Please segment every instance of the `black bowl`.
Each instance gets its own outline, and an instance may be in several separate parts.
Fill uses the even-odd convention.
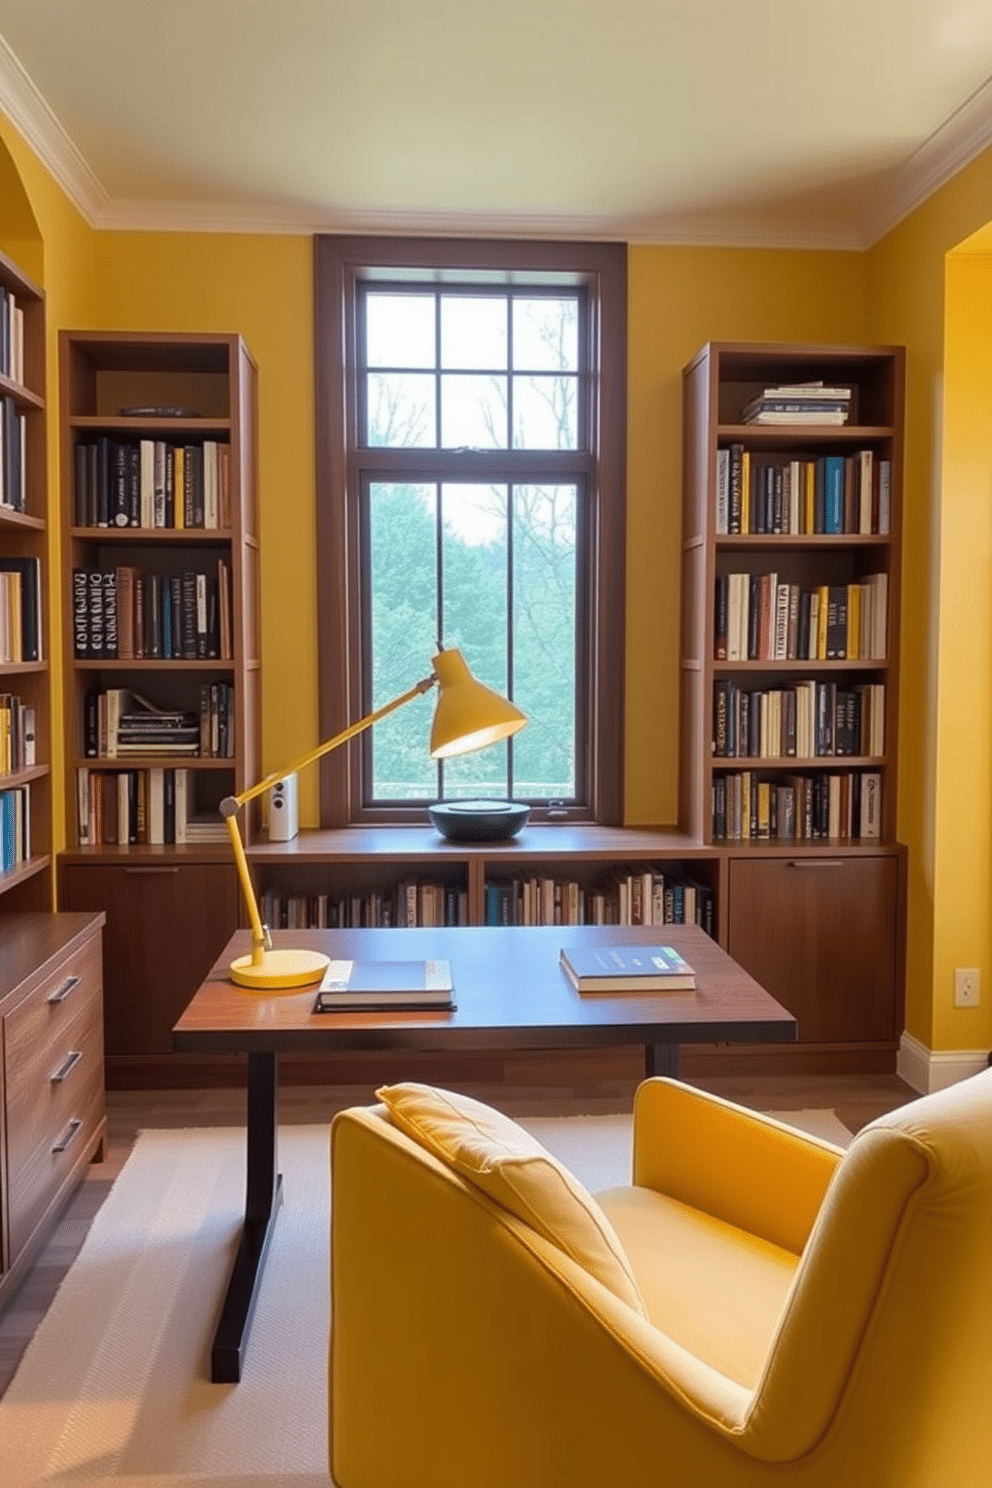
[[[459,842],[494,842],[510,840],[524,825],[530,816],[530,807],[513,802],[483,799],[440,803],[428,807],[428,814],[433,824],[446,839]]]

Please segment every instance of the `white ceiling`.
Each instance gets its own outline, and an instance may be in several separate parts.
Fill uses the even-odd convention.
[[[196,230],[492,232],[696,243],[863,247],[874,240],[992,140],[992,0],[543,0],[150,0],[0,0],[0,108],[14,121],[94,226]]]

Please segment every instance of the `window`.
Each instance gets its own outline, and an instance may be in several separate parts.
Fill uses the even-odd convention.
[[[621,820],[625,361],[625,254],[619,246],[319,238],[316,282],[321,702],[322,738],[400,693],[426,672],[437,643],[461,647],[475,674],[523,707],[531,725],[504,745],[442,763],[431,762],[425,746],[434,696],[417,699],[323,762],[322,817],[325,822],[422,819],[424,802],[452,797],[505,796],[530,802],[534,814]]]

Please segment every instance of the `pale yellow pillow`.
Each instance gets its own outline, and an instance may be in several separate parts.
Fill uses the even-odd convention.
[[[398,1128],[554,1244],[642,1316],[648,1316],[627,1259],[613,1226],[583,1185],[535,1139],[516,1122],[484,1104],[460,1094],[413,1082],[379,1088],[376,1092]]]

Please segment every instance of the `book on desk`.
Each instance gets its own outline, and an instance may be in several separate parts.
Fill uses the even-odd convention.
[[[692,989],[696,986],[693,969],[673,947],[665,945],[629,945],[615,946],[565,946],[560,951],[560,965],[577,990],[583,993],[618,993]]]
[[[453,987],[450,962],[446,959],[393,961],[339,959],[331,961],[320,984],[314,1008],[315,1012],[354,1011],[385,1011],[454,1010]]]

